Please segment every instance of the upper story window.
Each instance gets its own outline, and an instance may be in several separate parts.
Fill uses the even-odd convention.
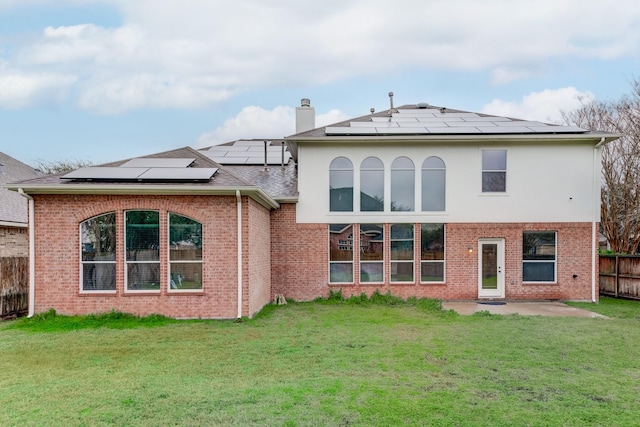
[[[125,259],[126,269],[126,290],[130,291],[149,290],[159,291],[160,287],[160,251],[159,212],[155,211],[125,211],[125,239],[126,255]]]
[[[116,291],[116,214],[113,212],[104,214],[85,220],[80,224],[81,250],[81,291]]]
[[[482,150],[482,192],[506,192],[507,153],[507,150]]]
[[[445,178],[446,170],[445,163],[438,157],[433,156],[424,160],[422,167],[422,211],[445,211]]]
[[[187,217],[173,213],[169,213],[169,290],[202,290],[202,224],[199,222]]]
[[[330,212],[353,212],[353,188],[354,184],[353,173],[353,165],[351,161],[345,157],[337,157],[330,163]]]
[[[393,162],[391,166],[391,211],[414,211],[415,189],[415,169],[414,164],[408,157],[398,157]]]
[[[360,211],[384,211],[384,166],[381,160],[376,157],[368,157],[362,161],[360,168]]]

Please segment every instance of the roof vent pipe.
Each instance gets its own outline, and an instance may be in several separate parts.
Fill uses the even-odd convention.
[[[264,140],[264,171],[268,171],[268,160],[267,156],[268,150],[268,141],[266,140]]]
[[[284,171],[285,167],[285,163],[284,159],[285,155],[285,143],[283,139],[281,142],[281,170]]]
[[[303,98],[301,101],[301,106],[296,108],[296,133],[306,132],[315,128],[315,110],[310,104],[310,100],[307,98]]]

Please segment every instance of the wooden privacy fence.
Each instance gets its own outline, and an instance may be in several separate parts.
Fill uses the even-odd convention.
[[[26,313],[28,309],[28,257],[0,257],[0,319],[22,315]]]
[[[636,299],[640,299],[640,255],[600,255],[599,260],[599,290],[601,295]]]

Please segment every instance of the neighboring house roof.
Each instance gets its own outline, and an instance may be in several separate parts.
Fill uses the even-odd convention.
[[[33,168],[1,152],[0,153],[0,224],[7,225],[24,226],[28,223],[27,200],[22,196],[3,187],[6,184],[15,181],[27,179],[39,176],[39,172]]]
[[[306,131],[284,138],[296,160],[298,142],[314,142],[346,140],[367,142],[393,140],[446,142],[450,143],[489,139],[496,140],[516,139],[521,141],[532,140],[582,141],[599,139],[604,137],[606,142],[616,139],[621,135],[602,132],[596,132],[573,126],[551,124],[444,108],[421,103],[413,105],[406,105],[363,116],[328,126]]]
[[[193,194],[234,195],[238,191],[253,198],[265,206],[275,208],[279,206],[278,198],[288,199],[297,195],[292,194],[291,184],[283,185],[285,178],[295,174],[295,169],[290,167],[283,172],[273,169],[268,175],[248,165],[249,170],[244,170],[219,164],[201,152],[189,147],[184,147],[175,150],[78,169],[72,172],[50,175],[14,182],[7,187],[15,190],[22,188],[26,192],[32,194]]]

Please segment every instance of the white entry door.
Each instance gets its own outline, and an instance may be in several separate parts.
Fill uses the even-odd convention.
[[[479,268],[478,275],[479,281],[478,298],[505,298],[504,259],[505,259],[504,248],[504,239],[479,239],[478,264]]]

